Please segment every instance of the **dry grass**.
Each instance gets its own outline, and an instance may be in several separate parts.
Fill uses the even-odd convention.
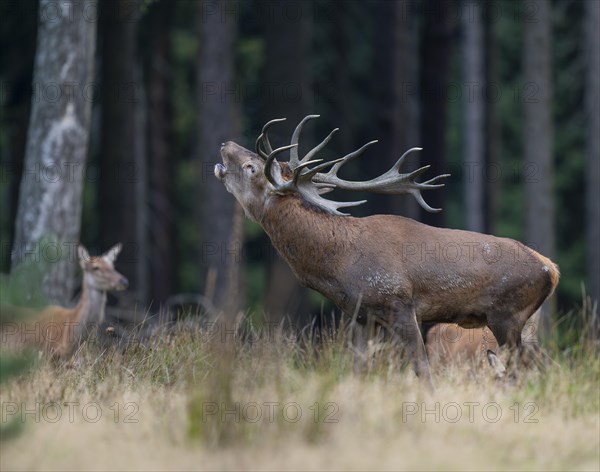
[[[17,438],[1,443],[0,470],[323,470],[338,469],[361,470],[598,470],[600,437],[599,394],[600,361],[593,343],[584,340],[568,352],[552,352],[560,367],[528,373],[511,382],[496,382],[488,369],[473,373],[455,364],[435,372],[436,393],[429,393],[408,370],[399,365],[397,354],[391,348],[379,351],[366,374],[352,374],[352,359],[343,335],[332,336],[319,347],[278,333],[253,333],[249,340],[219,343],[221,332],[187,329],[174,333],[157,334],[147,345],[130,345],[126,350],[102,349],[91,342],[82,347],[76,367],[54,366],[43,359],[35,370],[1,387],[2,422],[28,412],[24,429]],[[21,412],[12,414],[13,406],[21,406]]]

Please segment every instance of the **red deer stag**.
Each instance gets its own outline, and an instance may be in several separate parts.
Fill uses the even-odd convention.
[[[327,162],[314,158],[338,129],[333,130],[321,143],[300,159],[297,148],[303,124],[319,115],[309,115],[302,120],[293,133],[290,145],[273,149],[268,138],[268,129],[283,118],[266,123],[256,142],[256,154],[233,142],[225,142],[221,148],[222,164],[216,164],[214,172],[243,207],[247,216],[261,225],[282,257],[286,260],[302,284],[319,292],[333,301],[338,308],[357,319],[359,343],[364,346],[366,320],[371,319],[391,329],[403,342],[417,374],[431,383],[430,369],[419,326],[421,322],[452,322],[464,327],[489,327],[500,345],[521,350],[521,332],[527,320],[553,291],[559,279],[558,268],[553,262],[517,241],[473,232],[432,227],[401,216],[381,215],[357,218],[339,212],[340,208],[358,205],[365,201],[337,202],[326,199],[321,195],[334,189],[391,194],[411,193],[425,210],[437,212],[422,199],[421,191],[443,186],[436,181],[448,175],[441,175],[420,183],[415,181],[430,165],[406,174],[398,172],[406,156],[419,148],[410,149],[387,172],[369,181],[347,181],[337,176],[341,167],[360,154],[374,141],[343,157]],[[275,157],[289,150],[289,162],[279,162]]]

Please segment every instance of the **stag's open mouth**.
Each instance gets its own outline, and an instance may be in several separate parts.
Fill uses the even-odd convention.
[[[217,163],[214,168],[214,173],[217,178],[222,181],[224,179],[227,169],[223,164],[219,163]]]

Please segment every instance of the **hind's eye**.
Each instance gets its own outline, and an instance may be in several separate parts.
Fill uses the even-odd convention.
[[[97,271],[101,269],[100,268],[96,266],[92,268],[93,271]]]

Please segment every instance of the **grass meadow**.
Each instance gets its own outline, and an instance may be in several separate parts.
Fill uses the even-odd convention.
[[[474,369],[462,362],[434,369],[435,392],[428,392],[392,345],[372,345],[373,356],[362,373],[353,373],[353,355],[348,346],[348,331],[344,329],[322,333],[317,343],[310,334],[292,335],[281,329],[247,328],[241,331],[185,323],[158,331],[143,342],[131,342],[127,346],[105,345],[92,339],[81,345],[74,362],[58,365],[40,357],[29,370],[1,385],[2,426],[11,430],[1,441],[0,470],[14,470],[444,470],[600,470],[600,362],[597,345],[579,325],[578,330],[561,327],[561,336],[546,343],[555,364],[542,371],[529,370],[507,380],[496,380],[488,365]]]

